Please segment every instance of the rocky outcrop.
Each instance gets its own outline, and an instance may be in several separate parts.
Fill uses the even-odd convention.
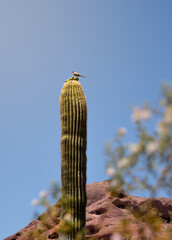
[[[149,198],[137,197],[125,194],[124,190],[119,190],[118,195],[113,197],[108,190],[109,184],[108,180],[101,182],[97,182],[87,185],[87,189],[86,228],[87,229],[86,238],[99,239],[116,239],[112,236],[114,232],[122,232],[124,227],[131,235],[130,239],[141,239],[141,235],[147,236],[147,239],[164,239],[160,236],[167,232],[171,234],[171,238],[168,240],[172,239],[172,227],[170,215],[172,211],[172,200],[163,197],[153,198]],[[60,200],[55,205],[46,210],[46,212],[39,216],[37,220],[32,221],[29,225],[15,234],[5,239],[6,240],[21,240],[44,239],[61,239],[58,233],[58,229],[60,221],[60,213],[61,211]],[[150,211],[154,208],[155,217],[160,220],[155,224],[150,218],[150,228],[147,227],[145,222],[139,214],[141,208],[141,215],[147,214],[143,211]],[[154,238],[150,238],[156,226],[160,237],[156,237],[154,234]],[[163,221],[161,229],[158,224]],[[145,204],[151,208],[147,209]]]

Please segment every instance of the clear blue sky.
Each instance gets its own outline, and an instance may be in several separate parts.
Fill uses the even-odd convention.
[[[60,181],[60,123],[59,102],[60,92],[65,80],[72,76],[72,69],[88,77],[80,80],[86,95],[88,107],[88,142],[87,155],[88,159],[87,178],[87,183],[106,180],[104,147],[105,141],[112,138],[116,129],[122,126],[128,127],[128,140],[132,138],[132,123],[130,117],[130,106],[139,104],[146,100],[155,103],[160,91],[160,83],[166,79],[172,80],[172,33],[171,29],[172,21],[172,2],[167,0],[163,1],[159,0],[86,0],[31,0],[27,1],[19,0],[0,0],[0,139],[0,161],[1,165],[0,184],[1,194],[0,201],[1,225],[0,239],[7,237],[27,225],[31,220],[33,209],[30,203],[33,198],[37,198],[40,191],[47,188],[50,180],[54,179]]]

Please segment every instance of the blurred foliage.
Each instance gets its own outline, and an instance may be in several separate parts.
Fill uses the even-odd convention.
[[[50,186],[49,186],[48,190],[44,190],[40,191],[39,196],[39,198],[35,199],[34,198],[31,202],[31,205],[35,207],[40,210],[44,210],[51,206],[52,205],[57,202],[57,201],[60,197],[61,193],[61,189],[59,183],[53,180],[53,181],[50,182]],[[33,219],[37,218],[40,214],[41,213],[37,210],[35,210],[33,215]]]
[[[162,98],[159,102],[157,107],[153,107],[148,104],[143,104],[143,106],[133,108],[132,118],[134,122],[136,131],[136,141],[127,143],[125,141],[125,136],[128,131],[124,128],[120,128],[117,132],[113,141],[106,144],[107,168],[106,172],[110,176],[112,191],[121,187],[127,192],[139,190],[140,191],[146,190],[150,196],[156,196],[159,191],[162,190],[171,196],[172,190],[171,186],[172,182],[172,105],[172,87],[166,84],[163,84],[162,90]],[[152,122],[156,124],[152,130]],[[151,128],[148,128],[150,124]]]

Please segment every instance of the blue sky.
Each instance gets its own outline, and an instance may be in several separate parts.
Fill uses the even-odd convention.
[[[47,188],[51,179],[60,181],[60,121],[59,102],[60,92],[65,80],[73,75],[70,71],[74,70],[88,77],[80,80],[87,99],[88,110],[87,183],[108,179],[105,173],[105,156],[104,151],[105,141],[112,138],[119,127],[124,126],[128,129],[127,137],[130,141],[133,135],[132,131],[133,127],[130,116],[130,106],[138,105],[146,100],[155,104],[160,94],[160,83],[167,79],[171,82],[172,76],[172,33],[171,29],[172,17],[172,2],[167,0],[163,1],[157,0],[86,0],[32,0],[28,1],[18,0],[11,1],[7,0],[0,0],[0,110],[0,161],[1,165],[0,184],[1,193],[0,202],[1,222],[0,240],[16,232],[28,224],[31,220],[33,209],[30,203],[33,198],[37,198],[40,191]]]

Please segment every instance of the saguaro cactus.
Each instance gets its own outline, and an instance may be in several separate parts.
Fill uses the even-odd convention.
[[[86,156],[87,134],[87,110],[86,99],[82,88],[77,78],[73,77],[67,80],[62,89],[60,99],[61,127],[61,169],[62,191],[62,202],[63,210],[62,219],[64,226],[67,221],[69,229],[65,228],[65,229],[62,235],[66,239],[72,240],[75,239],[77,234],[80,233],[80,239],[84,239],[84,233],[82,233],[85,224],[86,216],[85,218],[86,200]]]

